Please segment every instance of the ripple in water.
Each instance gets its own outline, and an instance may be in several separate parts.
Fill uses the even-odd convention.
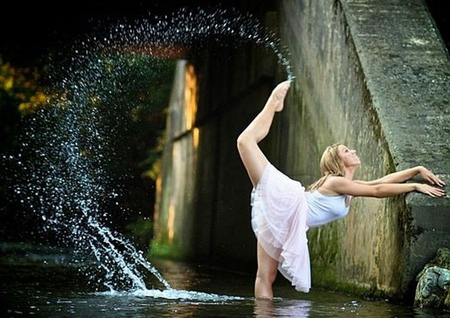
[[[130,87],[141,87],[140,78],[130,78],[130,70],[144,66],[157,71],[158,67],[164,67],[164,60],[193,53],[193,49],[212,41],[220,45],[236,45],[246,44],[259,45],[273,51],[280,64],[284,66],[289,80],[294,79],[286,51],[274,34],[260,24],[252,15],[232,9],[195,10],[181,9],[173,14],[161,16],[148,16],[130,22],[125,20],[112,24],[98,26],[95,33],[89,34],[60,55],[51,57],[53,63],[50,78],[53,84],[49,100],[49,106],[36,112],[22,141],[20,154],[9,157],[25,175],[24,182],[17,182],[14,191],[18,198],[42,217],[45,230],[54,232],[67,244],[74,247],[80,264],[91,258],[95,259],[94,265],[85,271],[93,283],[102,285],[112,294],[130,293],[157,298],[215,301],[237,300],[242,298],[189,291],[175,290],[170,285],[143,255],[122,235],[107,226],[110,215],[105,209],[106,203],[117,202],[120,195],[109,172],[114,156],[114,144],[122,118],[120,114],[129,113],[135,105],[126,100],[124,82]],[[147,286],[149,273],[156,280],[151,287]],[[157,62],[152,56],[159,56]]]

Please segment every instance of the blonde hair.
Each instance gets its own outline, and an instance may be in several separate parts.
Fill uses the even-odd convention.
[[[344,168],[341,163],[342,163],[341,159],[339,155],[338,149],[342,144],[339,142],[327,147],[324,151],[321,158],[320,163],[321,178],[309,186],[307,190],[317,190],[325,181],[329,176],[345,176],[345,172]]]

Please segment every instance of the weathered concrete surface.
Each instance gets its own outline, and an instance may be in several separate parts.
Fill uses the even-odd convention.
[[[157,198],[154,217],[155,225],[155,239],[153,244],[156,251],[158,244],[169,245],[173,247],[169,252],[180,257],[192,254],[198,248],[195,243],[193,227],[197,225],[196,220],[190,212],[195,208],[196,201],[192,199],[197,196],[197,189],[195,181],[196,170],[191,168],[197,166],[197,152],[198,142],[197,130],[193,127],[197,110],[197,91],[198,86],[195,72],[192,67],[182,60],[176,69],[171,97],[171,104],[167,118],[166,133],[166,139],[171,141],[166,144],[162,159],[161,173],[157,182]]]
[[[443,178],[449,180],[450,137],[448,125],[450,117],[450,68],[449,57],[422,1],[345,1],[282,1],[282,33],[292,52],[292,59],[297,77],[296,88],[303,93],[300,101],[293,101],[301,106],[299,112],[304,120],[295,130],[305,137],[312,130],[314,136],[293,143],[287,151],[294,154],[306,149],[317,158],[325,146],[335,141],[341,141],[356,149],[362,159],[363,166],[357,178],[372,179],[393,171],[417,165],[427,166]],[[360,290],[365,293],[401,297],[412,290],[415,276],[435,253],[438,246],[450,246],[450,207],[448,199],[432,199],[416,193],[405,197],[385,200],[355,198],[350,215],[344,220],[309,232],[314,284],[331,288]],[[295,177],[307,179],[312,168],[306,159],[290,157],[285,168]],[[312,173],[312,179],[319,177]]]
[[[397,170],[422,164],[450,182],[450,128],[450,64],[448,55],[421,0],[394,1],[358,0],[323,1],[285,0],[279,3],[280,38],[289,48],[296,78],[287,99],[285,110],[277,116],[269,136],[262,144],[269,159],[282,170],[306,185],[318,177],[318,161],[323,148],[336,141],[341,141],[358,150],[363,165],[357,177],[361,179],[372,179]],[[237,153],[235,142],[238,135],[262,107],[272,88],[287,75],[272,56],[259,49],[243,47],[237,50],[222,48],[208,59],[189,61],[198,79],[198,110],[194,122],[195,129],[186,127],[174,138],[169,136],[163,164],[170,167],[163,170],[155,243],[169,244],[168,234],[173,227],[172,246],[177,246],[185,258],[208,259],[217,265],[229,268],[254,270],[256,263],[256,242],[250,226],[249,197],[251,186]],[[416,275],[435,254],[437,247],[450,246],[450,203],[448,198],[432,199],[417,193],[390,199],[354,199],[350,215],[346,218],[308,233],[313,271],[313,285],[375,296],[402,298],[413,293]],[[170,112],[183,119],[184,88],[180,86],[178,98],[173,99],[171,106],[179,111]],[[269,26],[277,25],[272,11],[265,14]],[[189,142],[195,132],[197,142]],[[185,149],[174,152],[176,147]]]

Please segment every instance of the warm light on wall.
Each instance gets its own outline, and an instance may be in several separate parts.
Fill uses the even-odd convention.
[[[157,179],[158,197],[157,208],[155,208],[155,231],[156,243],[160,243],[169,250],[165,252],[174,255],[178,253],[189,253],[189,248],[194,235],[185,222],[189,222],[193,219],[189,216],[194,212],[190,209],[196,197],[195,186],[197,163],[197,153],[200,146],[200,128],[196,127],[197,121],[199,90],[197,78],[194,66],[185,61],[179,61],[176,76],[176,87],[171,98],[169,120],[172,126],[168,127],[168,138],[165,153],[165,160],[161,169],[162,176]]]
[[[162,180],[162,176],[163,175],[159,174],[156,180],[156,192],[155,197],[157,198],[158,202],[154,207],[154,213],[153,217],[155,226],[158,224],[159,218],[159,213],[160,211],[159,206],[159,202],[161,199]]]
[[[193,147],[195,151],[197,151],[199,143],[199,137],[200,129],[196,127],[196,128],[193,129]]]
[[[194,125],[196,117],[197,111],[197,107],[198,89],[197,80],[193,64],[186,67],[185,76],[185,120],[186,130],[190,130]]]
[[[175,211],[175,207],[173,202],[172,202],[169,207],[169,211],[168,222],[167,227],[168,225],[168,243],[171,244],[172,244],[174,236],[174,229]]]

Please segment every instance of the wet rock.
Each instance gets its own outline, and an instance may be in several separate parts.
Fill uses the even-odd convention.
[[[417,277],[418,283],[416,289],[414,303],[415,306],[420,307],[443,308],[450,309],[450,249],[446,248],[440,248],[435,259],[425,266],[421,272]]]

